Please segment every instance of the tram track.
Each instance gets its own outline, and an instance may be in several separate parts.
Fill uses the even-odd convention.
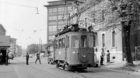
[[[81,73],[83,73],[85,72],[85,73],[89,71],[86,70],[79,71],[81,70],[79,70],[77,71],[78,70],[72,72],[78,76],[78,78],[89,78]]]
[[[71,71],[63,70],[62,68],[58,68],[58,69],[63,71],[63,72],[61,73],[65,74],[67,73],[69,76],[64,75],[62,76],[65,78],[70,78],[68,77],[71,76],[71,78],[89,78],[87,77],[81,73],[79,72],[84,72],[82,71]],[[47,72],[56,77],[54,73],[54,72],[49,71],[38,68],[36,66],[32,66],[32,68],[43,71]],[[57,76],[57,77],[62,78],[61,76]],[[85,72],[87,72],[87,71],[83,71]],[[64,71],[66,73],[64,73],[63,73]]]
[[[79,77],[80,78],[88,78],[86,76],[78,72],[76,72]]]

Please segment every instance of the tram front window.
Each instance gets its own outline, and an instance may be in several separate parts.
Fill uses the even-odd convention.
[[[94,40],[93,36],[89,36],[88,41],[88,46],[91,48],[95,47],[94,46]]]
[[[88,47],[87,44],[87,36],[86,35],[82,35],[81,38],[81,48],[85,48]]]
[[[72,36],[72,46],[70,47],[75,48],[79,48],[79,39],[80,41],[79,36]]]

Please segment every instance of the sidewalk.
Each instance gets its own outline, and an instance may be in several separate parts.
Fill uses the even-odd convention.
[[[120,63],[109,63],[101,67],[102,68],[109,69],[114,71],[125,72],[130,74],[139,75],[140,75],[140,61],[135,61],[133,62],[135,66],[126,66],[126,61],[124,61]]]

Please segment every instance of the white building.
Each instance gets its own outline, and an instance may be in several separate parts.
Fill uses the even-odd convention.
[[[111,58],[110,56],[112,62],[121,62],[123,59],[122,42],[122,34],[120,20],[117,13],[111,11],[111,6],[109,1],[107,0],[87,0],[85,3],[80,5],[79,9],[79,13],[81,13],[79,21],[80,27],[84,27],[88,28],[86,27],[91,26],[93,27],[93,31],[96,32],[97,32],[96,40],[96,44],[95,48],[97,51],[98,57],[100,60],[100,56],[102,51],[102,48],[106,54],[107,52],[107,50],[109,50],[111,54]],[[106,62],[106,55],[105,56],[105,64]],[[75,17],[72,17],[76,19],[76,14]],[[71,20],[75,21],[74,19]],[[113,59],[114,58],[116,59]]]

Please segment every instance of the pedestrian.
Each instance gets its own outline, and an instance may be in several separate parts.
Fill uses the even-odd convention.
[[[103,65],[105,64],[103,64],[104,60],[104,57],[105,55],[103,47],[102,49],[101,56],[100,57],[101,59],[100,64]]]
[[[110,53],[108,49],[107,52],[107,63],[110,63]]]
[[[29,65],[29,53],[27,51],[26,56],[26,65]]]
[[[2,53],[0,51],[0,65],[2,62]]]
[[[9,52],[6,52],[6,55],[5,60],[6,60],[5,64],[8,65],[9,55],[8,57]]]
[[[39,51],[36,55],[36,59],[35,63],[36,65],[37,59],[41,65],[40,55]]]

